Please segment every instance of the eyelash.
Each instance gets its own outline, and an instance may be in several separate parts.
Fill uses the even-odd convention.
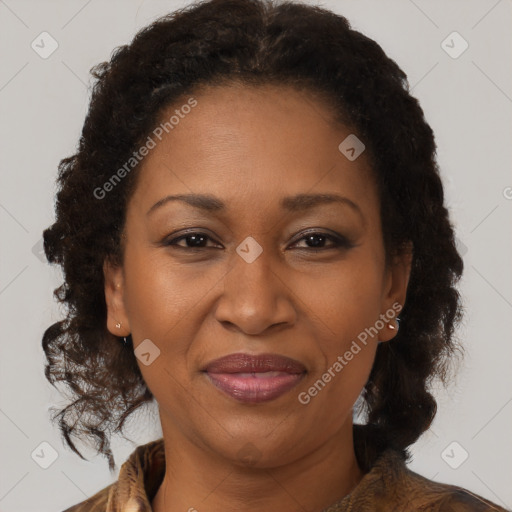
[[[353,248],[355,245],[346,238],[340,235],[338,236],[322,232],[312,231],[307,233],[302,237],[293,242],[293,245],[311,236],[319,236],[324,237],[332,242],[332,246],[320,248],[309,247],[301,248],[308,250],[306,251],[317,253],[332,249],[339,249],[343,248],[348,249]],[[177,245],[177,242],[193,236],[201,236],[209,240],[214,240],[205,233],[197,231],[193,231],[164,242],[164,245],[173,247],[190,252],[197,252],[198,250],[207,249],[213,247],[185,247]]]

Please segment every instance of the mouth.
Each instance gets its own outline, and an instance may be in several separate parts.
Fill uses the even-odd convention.
[[[240,353],[235,353],[212,361],[202,370],[213,385],[221,391],[238,401],[248,403],[259,403],[276,399],[296,386],[304,377],[307,372],[303,364],[293,359],[281,355],[271,354],[252,355]]]

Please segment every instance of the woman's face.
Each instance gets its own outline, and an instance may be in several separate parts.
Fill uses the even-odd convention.
[[[329,107],[296,90],[285,87],[226,86],[206,89],[193,97],[197,102],[193,108],[174,106],[165,112],[165,121],[180,112],[159,138],[152,134],[156,145],[143,160],[137,185],[127,207],[124,266],[105,265],[109,331],[119,336],[132,335],[142,375],[159,405],[163,431],[230,460],[253,459],[252,463],[268,467],[297,459],[325,444],[352,422],[352,407],[369,377],[378,341],[387,341],[396,334],[383,321],[397,314],[396,303],[404,304],[410,262],[404,256],[386,268],[377,191],[364,152],[354,160],[350,149],[338,147],[352,132],[328,123]],[[214,360],[233,354],[246,354],[245,367],[237,357],[224,365],[211,365]],[[170,200],[169,195],[209,196],[194,206],[185,200]],[[296,363],[288,365],[273,356],[250,359],[261,354],[289,357]],[[320,200],[318,195],[339,196],[339,200]]]

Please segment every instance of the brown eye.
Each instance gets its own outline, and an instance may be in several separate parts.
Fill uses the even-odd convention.
[[[165,242],[165,245],[179,247],[177,248],[188,250],[207,248],[206,244],[208,240],[213,240],[207,234],[200,232],[190,232],[181,236],[168,240],[170,241]],[[185,246],[177,243],[183,240],[185,241]]]
[[[335,236],[331,234],[320,232],[311,232],[296,241],[293,245],[295,246],[300,241],[304,240],[308,247],[301,247],[301,248],[312,250],[313,252],[331,249],[336,249],[341,247],[346,248],[350,248],[354,246],[344,237],[340,235]]]

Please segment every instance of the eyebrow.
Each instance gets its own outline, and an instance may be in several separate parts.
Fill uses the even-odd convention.
[[[337,194],[325,193],[318,193],[316,194],[300,194],[293,196],[283,197],[280,203],[280,207],[290,212],[298,212],[307,210],[325,204],[339,203],[349,207],[360,215],[364,222],[364,217],[359,206],[349,198]],[[166,204],[172,201],[181,201],[193,207],[212,213],[226,210],[226,204],[221,200],[214,196],[206,194],[180,194],[176,195],[169,195],[161,199],[152,206],[145,215],[149,215]]]

